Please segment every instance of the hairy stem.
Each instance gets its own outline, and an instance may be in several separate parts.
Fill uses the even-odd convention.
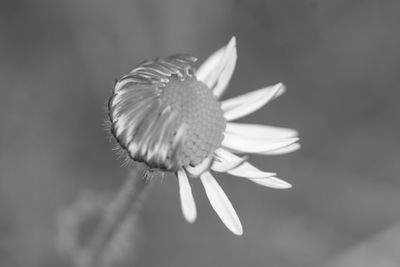
[[[140,172],[140,177],[136,176],[138,172],[131,171],[128,178],[110,204],[105,210],[105,212],[97,230],[96,230],[90,246],[88,250],[82,258],[80,266],[85,267],[94,267],[103,266],[102,260],[102,256],[110,246],[110,242],[112,242],[113,238],[125,221],[138,213],[148,192],[153,179],[154,172],[146,168]]]

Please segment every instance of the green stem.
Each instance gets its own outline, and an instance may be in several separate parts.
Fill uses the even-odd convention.
[[[98,228],[95,233],[88,251],[83,256],[80,266],[89,267],[102,266],[102,256],[110,246],[110,242],[112,242],[113,238],[125,221],[126,219],[131,218],[138,213],[149,190],[154,173],[146,167],[141,173],[141,177],[135,176],[136,172],[132,171],[125,183],[121,188],[117,195],[106,209],[104,216]]]

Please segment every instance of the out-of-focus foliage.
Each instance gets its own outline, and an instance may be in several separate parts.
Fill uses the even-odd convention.
[[[199,185],[194,190],[201,215],[194,225],[187,224],[182,217],[179,207],[176,181],[170,175],[154,187],[143,212],[143,235],[139,266],[323,266],[326,262],[335,267],[335,260],[352,264],[343,257],[362,257],[359,246],[399,264],[391,253],[381,253],[385,247],[399,247],[400,231],[395,227],[381,239],[375,235],[400,219],[399,151],[398,146],[400,107],[397,102],[399,97],[400,37],[398,33],[400,3],[395,1],[311,1],[211,1],[180,0],[112,1],[44,1],[1,1],[0,20],[0,266],[68,266],[56,253],[56,217],[61,208],[74,202],[79,193],[87,189],[114,192],[122,182],[128,171],[115,156],[103,127],[105,104],[115,80],[143,60],[179,52],[188,52],[202,59],[236,34],[238,41],[238,66],[227,96],[237,95],[281,80],[289,88],[285,96],[250,117],[250,121],[289,126],[300,130],[303,148],[294,154],[271,158],[253,157],[254,164],[275,170],[295,186],[289,191],[267,190],[228,176],[218,176],[245,225],[244,237],[237,238],[226,231],[210,208]],[[385,245],[368,245],[384,240]]]

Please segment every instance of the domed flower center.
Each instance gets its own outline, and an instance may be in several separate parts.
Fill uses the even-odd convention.
[[[182,125],[186,125],[183,145],[177,159],[182,167],[190,165],[195,166],[200,163],[214,152],[220,145],[223,139],[223,133],[226,127],[226,123],[220,103],[216,99],[211,90],[203,83],[199,81],[194,77],[187,77],[183,80],[176,77],[178,76],[172,76],[170,80],[162,90],[160,97],[161,103],[166,106],[171,106],[172,110],[177,114],[176,125],[177,128]]]
[[[128,74],[117,81],[108,105],[111,125],[111,131],[122,149],[130,159],[141,162],[145,162],[149,167],[172,171],[176,171],[185,166],[195,166],[214,153],[221,143],[226,124],[221,107],[209,88],[203,83],[196,79],[192,65],[196,58],[185,55],[174,55],[163,59],[158,59],[141,63]]]

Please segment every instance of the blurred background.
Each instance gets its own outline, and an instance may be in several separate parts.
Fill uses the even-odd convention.
[[[274,157],[250,156],[253,164],[269,171],[274,171],[294,185],[293,189],[283,191],[263,188],[252,183],[218,174],[219,180],[235,207],[244,225],[244,236],[236,237],[226,229],[209,205],[200,183],[196,180],[194,191],[200,218],[192,225],[186,223],[181,214],[176,180],[171,175],[156,184],[145,204],[139,228],[138,251],[134,266],[272,266],[277,267],[400,266],[400,180],[399,117],[400,19],[400,3],[396,1],[339,0],[261,1],[208,0],[76,1],[2,1],[0,6],[0,266],[70,266],[67,260],[57,253],[57,216],[63,208],[72,204],[82,192],[89,190],[107,193],[115,192],[123,182],[129,170],[115,154],[103,126],[107,99],[110,95],[114,81],[141,61],[178,52],[190,53],[203,60],[212,52],[226,44],[233,34],[238,39],[238,62],[235,74],[225,97],[231,97],[281,81],[288,86],[287,93],[242,121],[297,128],[300,132],[302,149],[292,154]]]

